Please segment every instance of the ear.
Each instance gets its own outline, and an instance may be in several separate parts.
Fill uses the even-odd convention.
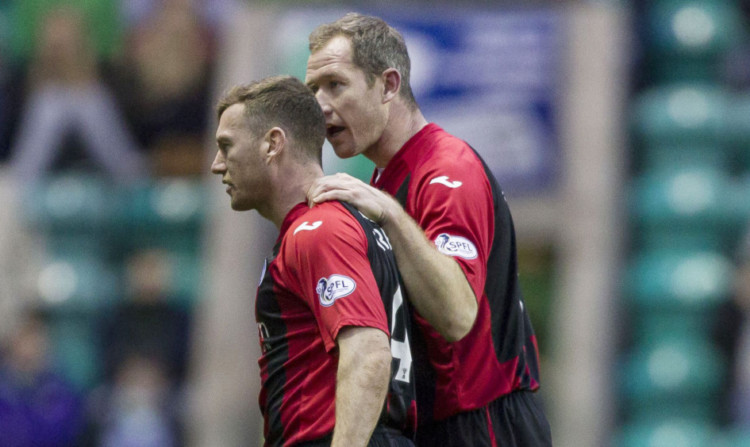
[[[279,127],[274,127],[265,133],[264,140],[263,157],[267,164],[273,160],[276,159],[284,152],[287,142],[287,138],[283,129]]]
[[[393,68],[389,68],[383,72],[382,76],[383,84],[383,103],[389,102],[397,97],[400,89],[401,81],[401,77],[400,73],[397,69]]]

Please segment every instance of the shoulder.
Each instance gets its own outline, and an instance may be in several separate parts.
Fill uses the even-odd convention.
[[[475,187],[479,187],[487,183],[488,179],[482,162],[478,155],[467,142],[440,129],[438,132],[433,132],[430,138],[430,148],[423,153],[415,167],[413,174],[417,188],[424,188],[433,185],[440,185],[452,189],[458,189],[466,184]]]
[[[333,243],[340,240],[351,241],[361,237],[362,231],[361,227],[357,221],[345,207],[340,202],[325,202],[315,206],[294,220],[284,238],[287,243],[296,246],[308,246],[313,245],[318,246]]]

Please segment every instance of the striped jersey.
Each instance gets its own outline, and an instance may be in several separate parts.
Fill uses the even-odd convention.
[[[535,335],[523,303],[518,281],[515,234],[510,212],[500,187],[482,159],[469,145],[432,123],[424,127],[404,145],[380,174],[373,175],[372,184],[396,197],[410,216],[414,218],[440,252],[453,257],[461,267],[478,301],[477,319],[469,334],[458,342],[449,343],[415,312],[414,349],[420,424],[445,418],[461,412],[480,408],[499,397],[519,389],[536,390],[539,386],[538,351]]]
[[[378,226],[348,205],[340,202],[327,202],[310,208],[304,203],[297,204],[286,216],[272,254],[266,261],[256,297],[256,317],[262,354],[259,360],[261,375],[260,409],[264,415],[265,446],[290,446],[330,435],[335,425],[335,395],[338,358],[336,338],[340,330],[347,326],[374,327],[389,335],[393,357],[391,380],[380,423],[412,435],[416,424],[414,373],[411,367],[410,336],[410,311],[401,290],[398,273],[389,240]]]

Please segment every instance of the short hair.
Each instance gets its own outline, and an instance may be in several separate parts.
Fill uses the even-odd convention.
[[[410,59],[405,41],[400,33],[380,18],[351,12],[333,22],[321,25],[312,31],[309,37],[309,49],[312,54],[323,48],[329,41],[338,36],[344,36],[350,40],[352,48],[352,63],[364,71],[369,86],[373,85],[376,78],[389,68],[396,68],[401,75],[401,82],[400,95],[413,110],[417,105],[410,83]]]
[[[229,106],[240,103],[245,106],[244,112],[253,131],[263,132],[275,126],[280,127],[285,130],[297,149],[292,154],[313,160],[322,165],[322,147],[326,137],[326,128],[324,114],[311,89],[295,77],[285,75],[265,78],[251,83],[234,86],[223,94],[216,107],[218,120]]]

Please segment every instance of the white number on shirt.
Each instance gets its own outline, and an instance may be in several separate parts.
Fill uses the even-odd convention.
[[[410,379],[410,371],[412,363],[412,358],[408,336],[408,332],[404,329],[404,341],[398,341],[391,337],[391,349],[392,357],[399,360],[399,366],[395,374],[395,379],[409,383]],[[399,286],[393,296],[391,322],[391,335],[395,334],[396,322],[398,321],[396,317],[398,311],[403,304],[403,297]]]

